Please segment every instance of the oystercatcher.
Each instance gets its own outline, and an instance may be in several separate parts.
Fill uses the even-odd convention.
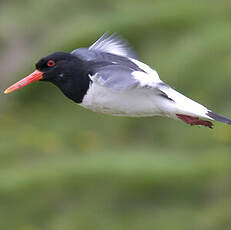
[[[64,52],[57,52],[42,58],[37,62],[35,71],[31,74],[5,90],[5,94],[9,93],[35,81],[47,81],[54,84],[70,99],[82,106],[97,112],[121,116],[139,117],[152,116],[164,116],[184,121],[186,123],[192,125],[200,125],[212,128],[212,122],[206,119],[213,120],[231,124],[231,119],[215,113],[205,107],[181,94],[162,81],[160,79],[157,72],[147,65],[139,61],[131,47],[120,37],[115,34],[110,35],[106,33],[88,48],[80,48],[76,49],[70,53]]]

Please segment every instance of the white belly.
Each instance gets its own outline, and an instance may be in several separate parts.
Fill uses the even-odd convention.
[[[158,102],[159,96],[154,94],[153,92],[144,88],[138,88],[130,89],[123,91],[124,90],[119,91],[101,86],[94,82],[90,87],[87,93],[84,97],[82,102],[80,105],[86,108],[97,112],[121,116],[146,116],[163,115],[158,107]]]

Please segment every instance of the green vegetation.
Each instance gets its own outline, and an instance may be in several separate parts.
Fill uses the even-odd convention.
[[[216,122],[213,130],[206,128],[190,127],[183,123],[164,118],[127,118],[113,117],[94,113],[81,108],[63,96],[54,86],[44,83],[36,83],[9,95],[0,97],[0,229],[13,230],[99,230],[125,230],[129,229],[138,230],[168,229],[175,230],[231,230],[231,126]],[[69,51],[82,46],[88,46],[106,31],[117,32],[127,39],[137,51],[142,60],[157,69],[161,79],[188,96],[207,106],[216,112],[231,116],[231,15],[231,2],[223,0],[219,1],[148,0],[136,2],[130,0],[122,1],[66,1],[57,0],[45,1],[21,1],[0,3],[0,18],[1,32],[0,36],[1,92],[10,84],[31,72],[36,61],[41,57],[56,51]]]

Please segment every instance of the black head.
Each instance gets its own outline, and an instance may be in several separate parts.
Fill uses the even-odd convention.
[[[90,73],[89,68],[89,63],[80,59],[72,54],[63,52],[57,52],[42,58],[37,62],[36,66],[36,70],[31,74],[14,84],[4,91],[5,94],[12,92],[29,84],[35,81],[48,81],[58,86],[65,95],[77,103],[81,103],[89,87],[90,82],[89,73]]]
[[[63,52],[57,52],[42,58],[38,61],[35,68],[43,73],[43,77],[39,81],[48,81],[54,84],[59,87],[66,96],[78,103],[81,103],[84,96],[86,92],[89,87],[90,80],[88,76],[89,72],[86,65],[84,61],[69,53]]]
[[[35,65],[37,70],[38,70],[44,73],[43,75],[43,79],[42,80],[50,81],[51,80],[57,78],[57,72],[59,75],[60,70],[63,71],[66,67],[70,67],[71,65],[75,65],[77,61],[78,62],[81,63],[81,60],[80,60],[72,54],[64,52],[56,52],[40,59]]]

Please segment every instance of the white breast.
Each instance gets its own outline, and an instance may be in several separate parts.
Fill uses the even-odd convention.
[[[83,99],[82,103],[80,105],[88,109],[90,109],[96,112],[104,113],[113,115],[126,116],[147,116],[160,115],[161,113],[157,106],[154,106],[157,104],[155,100],[158,98],[153,92],[144,88],[137,88],[125,90],[118,91],[110,88],[104,87],[100,85],[95,82],[93,82],[90,87]]]

